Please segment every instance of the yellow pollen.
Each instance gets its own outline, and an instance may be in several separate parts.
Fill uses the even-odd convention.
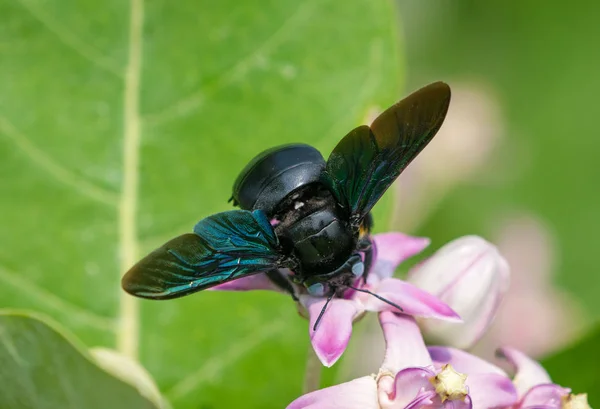
[[[436,376],[430,378],[430,382],[436,388],[434,389],[444,403],[447,400],[464,400],[468,393],[468,390],[465,384],[467,377],[468,376],[454,370],[454,369],[450,364],[446,364]]]
[[[582,394],[576,394],[578,395],[570,394],[562,398],[562,408],[565,409],[591,409],[591,408],[587,400],[587,394]]]

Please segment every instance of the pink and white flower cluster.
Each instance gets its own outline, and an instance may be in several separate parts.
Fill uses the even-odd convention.
[[[507,263],[494,246],[479,237],[468,236],[453,241],[439,250],[430,258],[409,272],[408,279],[411,283],[435,295],[461,316],[463,322],[458,322],[454,316],[439,314],[434,318],[443,318],[445,322],[413,317],[388,310],[378,313],[386,344],[386,353],[378,374],[362,377],[346,383],[309,393],[291,403],[287,409],[368,409],[372,408],[401,409],[433,408],[460,409],[480,408],[541,409],[589,409],[586,395],[573,395],[569,389],[553,384],[545,370],[537,363],[515,349],[505,348],[499,349],[499,356],[508,361],[516,375],[512,378],[498,366],[454,347],[426,347],[422,333],[444,344],[462,348],[469,348],[482,336],[490,324],[509,283],[509,269]],[[375,238],[380,251],[374,270],[376,280],[394,280],[389,277],[401,259],[393,256],[404,244],[398,240],[394,241],[392,235],[380,235]]]
[[[590,409],[585,394],[573,395],[569,389],[552,383],[546,371],[537,363],[518,351],[508,348],[499,349],[499,355],[507,360],[513,367],[516,374],[512,380],[502,369],[493,364],[459,349],[448,347],[426,347],[415,319],[409,316],[386,311],[379,314],[379,318],[386,342],[386,353],[379,374],[366,376],[341,384],[306,394],[290,404],[287,409],[415,409],[419,408],[434,409],[482,409],[486,408],[529,409]]]
[[[552,383],[544,369],[519,351],[509,348],[501,348],[497,354],[505,360],[515,374],[513,378],[499,367],[460,349],[469,348],[486,332],[508,287],[510,277],[508,264],[494,246],[478,236],[466,236],[449,243],[408,273],[408,282],[391,277],[402,261],[422,251],[429,243],[428,239],[411,237],[397,232],[373,236],[377,255],[366,281],[361,280],[355,284],[359,289],[368,290],[402,307],[402,312],[368,294],[349,290],[341,297],[331,301],[316,331],[312,328],[326,301],[324,297],[313,297],[300,287],[295,287],[299,300],[310,320],[309,335],[316,354],[325,367],[333,365],[345,350],[351,336],[353,323],[368,311],[377,312],[386,343],[386,352],[378,374],[365,376],[345,383],[309,393],[291,403],[287,409],[414,409],[423,408],[470,409],[499,408],[522,409],[589,409],[586,395],[573,395],[569,389]],[[215,289],[240,291],[255,289],[281,290],[263,274],[223,284]],[[446,346],[426,346],[424,337]]]

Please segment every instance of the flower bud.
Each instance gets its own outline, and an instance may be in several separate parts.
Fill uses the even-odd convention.
[[[455,240],[442,247],[430,258],[412,270],[409,274],[408,281],[434,295],[447,304],[461,316],[463,322],[455,323],[426,320],[420,320],[425,337],[434,342],[461,348],[469,348],[482,336],[490,324],[509,285],[510,274],[507,262],[499,253],[496,247],[480,237],[474,236],[466,236]]]

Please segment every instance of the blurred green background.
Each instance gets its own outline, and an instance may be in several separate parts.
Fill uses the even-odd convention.
[[[557,283],[576,295],[592,319],[600,319],[600,305],[597,295],[600,288],[600,277],[595,270],[595,250],[600,247],[600,237],[592,233],[600,227],[598,211],[600,164],[597,159],[600,148],[596,119],[599,113],[600,71],[600,25],[596,24],[599,7],[596,2],[578,2],[576,6],[532,1],[512,2],[489,2],[465,1],[431,3],[424,5],[418,1],[401,2],[405,36],[409,84],[415,86],[433,78],[449,78],[476,82],[491,88],[500,105],[505,140],[486,176],[492,182],[463,187],[454,191],[423,231],[428,235],[444,240],[470,232],[486,233],[486,226],[500,213],[520,208],[536,213],[550,225],[558,243],[560,262],[557,266]]]
[[[495,242],[519,243],[517,283],[526,289],[512,298],[517,303],[529,299],[527,289],[540,287],[560,298],[539,299],[540,316],[522,311],[532,322],[551,322],[556,311],[565,330],[540,325],[541,337],[530,334],[526,344],[533,354],[544,355],[574,341],[600,318],[596,249],[600,246],[597,179],[600,175],[598,130],[600,71],[598,3],[517,2],[327,1],[166,2],[0,0],[0,225],[0,306],[31,309],[50,315],[88,347],[106,346],[140,359],[175,408],[282,407],[300,394],[308,341],[307,326],[287,297],[269,293],[205,293],[168,302],[136,301],[120,292],[119,278],[128,265],[173,236],[189,230],[201,217],[227,209],[233,180],[249,159],[266,147],[292,141],[312,143],[326,154],[347,131],[414,89],[439,79],[450,83],[455,93],[453,123],[427,156],[420,158],[376,209],[377,231],[392,227],[433,238],[432,251],[459,235],[479,234]],[[328,384],[344,377],[335,366],[325,377]],[[527,282],[528,269],[536,269],[537,282]],[[513,334],[498,328],[510,341],[523,333]],[[559,338],[555,344],[537,340]]]

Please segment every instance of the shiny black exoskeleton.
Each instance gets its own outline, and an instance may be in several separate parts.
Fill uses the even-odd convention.
[[[398,176],[431,140],[442,125],[450,103],[450,89],[446,84],[439,82],[422,88],[389,108],[376,118],[370,126],[363,125],[351,130],[335,147],[326,161],[314,147],[301,144],[286,145],[270,149],[256,156],[243,170],[234,184],[232,201],[242,209],[227,211],[207,217],[196,224],[193,232],[176,237],[148,255],[131,268],[122,279],[122,286],[127,292],[140,297],[154,299],[167,299],[179,297],[232,281],[263,273],[294,296],[294,288],[286,276],[279,274],[278,269],[289,268],[293,274],[289,278],[294,282],[305,286],[310,295],[327,296],[328,301],[349,289],[370,293],[367,289],[352,286],[360,276],[365,279],[374,254],[369,234],[371,227],[370,211]],[[400,308],[375,294],[371,295]]]
[[[350,260],[344,279],[349,285],[355,276],[352,272],[361,273],[365,270],[357,247],[359,229],[351,224],[345,213],[328,188],[322,181],[322,175],[326,167],[326,162],[318,150],[306,144],[291,144],[269,149],[256,156],[242,171],[234,184],[232,199],[235,204],[246,210],[263,210],[271,222],[280,241],[285,255],[290,258],[296,281],[305,284],[317,294],[325,289],[321,284],[311,288],[311,285],[331,278],[331,273],[338,276],[343,272],[337,270]],[[366,236],[360,249],[369,251],[370,241]]]

